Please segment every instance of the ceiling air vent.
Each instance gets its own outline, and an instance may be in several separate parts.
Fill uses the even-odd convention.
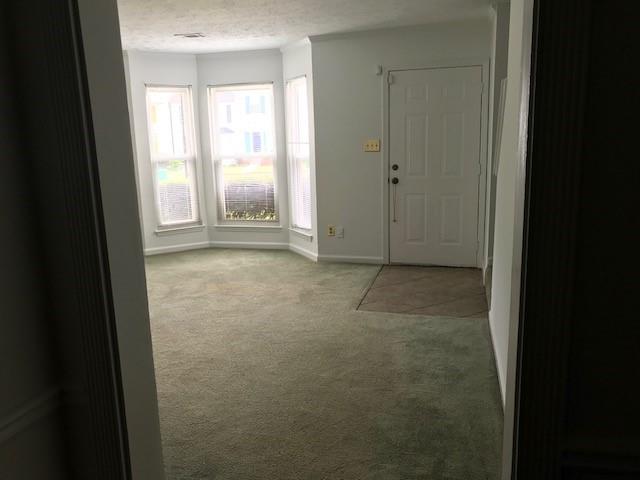
[[[206,36],[202,33],[197,32],[193,32],[191,33],[180,33],[174,34],[175,37],[192,38],[202,38]]]

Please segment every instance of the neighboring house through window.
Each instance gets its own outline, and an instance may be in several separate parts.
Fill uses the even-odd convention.
[[[275,129],[273,87],[271,84],[221,86],[209,88],[209,107],[211,126],[212,148],[218,196],[219,220],[223,222],[243,221],[252,222],[278,221],[275,181]]]

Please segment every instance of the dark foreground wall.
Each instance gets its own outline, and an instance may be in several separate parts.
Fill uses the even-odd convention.
[[[42,251],[38,242],[37,218],[33,203],[34,194],[28,156],[24,149],[17,106],[14,101],[15,85],[4,35],[0,40],[0,120],[0,220],[2,224],[2,239],[0,243],[0,479],[65,479],[67,471],[59,398],[60,386],[51,335],[50,318],[47,312],[47,298]]]
[[[614,2],[537,0],[536,5],[536,34],[529,142],[527,222],[521,332],[515,470],[518,479],[622,480],[640,478],[640,300],[638,275],[640,263],[640,156],[638,152],[640,98],[638,79],[640,4],[632,0]]]

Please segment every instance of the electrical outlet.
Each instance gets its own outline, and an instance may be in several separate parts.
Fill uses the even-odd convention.
[[[336,229],[336,237],[339,238],[344,238],[344,227],[340,226],[337,226]]]
[[[330,236],[336,236],[336,227],[332,225],[329,225],[327,229],[327,235]]]
[[[365,152],[380,152],[380,140],[378,139],[369,139],[364,142],[363,148]]]

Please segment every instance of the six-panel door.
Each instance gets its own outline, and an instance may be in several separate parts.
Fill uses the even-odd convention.
[[[464,266],[476,266],[480,159],[482,66],[397,71],[392,74],[393,80],[390,86],[390,180],[390,262],[395,263]]]

